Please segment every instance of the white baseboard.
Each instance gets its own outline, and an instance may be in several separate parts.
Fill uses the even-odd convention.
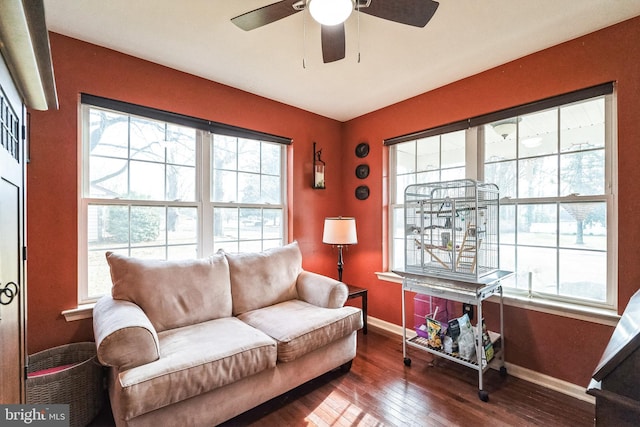
[[[543,374],[511,363],[505,362],[505,367],[507,368],[508,374],[521,379],[564,394],[580,400],[595,404],[595,397],[586,394],[586,388],[578,385]],[[368,325],[398,335],[402,336],[402,327],[400,326],[374,317],[368,316]],[[407,336],[415,336],[415,332],[411,329],[407,329]]]

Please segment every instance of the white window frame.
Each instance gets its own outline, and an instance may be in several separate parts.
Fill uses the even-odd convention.
[[[617,306],[618,280],[618,262],[617,243],[618,239],[617,220],[618,211],[617,206],[618,179],[617,174],[617,161],[616,94],[615,89],[611,94],[603,95],[605,100],[605,194],[601,196],[581,196],[565,199],[573,201],[593,201],[606,202],[607,208],[607,278],[606,301],[601,303],[575,299],[554,295],[540,295],[505,286],[504,290],[507,301],[516,306],[588,320],[594,320],[609,324],[615,321]],[[466,144],[466,178],[484,180],[484,125],[478,125],[467,129]],[[389,241],[388,263],[390,271],[403,266],[393,266],[394,256],[393,210],[402,206],[401,195],[396,194],[396,158],[394,145],[389,145],[389,217],[388,231]],[[379,279],[400,282],[400,278],[392,276],[389,272],[378,274]],[[528,201],[543,202],[547,199],[539,199],[531,200],[521,199],[516,201],[502,200],[500,204],[523,203]],[[556,108],[575,103],[568,102]],[[558,200],[554,197],[553,202]]]
[[[280,209],[282,213],[282,231],[280,245],[285,244],[288,240],[288,214],[286,194],[287,172],[287,145],[280,144],[281,167],[280,172],[280,204],[240,204],[232,202],[212,202],[211,197],[211,176],[213,133],[202,129],[196,129],[196,181],[195,186],[196,196],[194,201],[160,201],[109,199],[85,197],[89,192],[89,168],[83,165],[89,165],[88,136],[84,129],[89,129],[89,112],[91,108],[98,108],[145,119],[150,118],[123,111],[96,106],[89,103],[81,103],[79,109],[81,127],[78,148],[78,175],[79,179],[78,196],[78,305],[94,303],[99,296],[88,296],[88,214],[89,206],[93,204],[105,205],[183,207],[189,207],[198,209],[197,242],[197,257],[205,257],[214,254],[214,239],[213,228],[215,207],[244,207]],[[260,133],[253,132],[254,136],[241,137],[263,142],[255,137]]]

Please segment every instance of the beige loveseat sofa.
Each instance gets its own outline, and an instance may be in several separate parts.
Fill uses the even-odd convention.
[[[324,373],[339,367],[347,370],[356,354],[356,333],[362,326],[361,309],[344,305],[349,291],[343,283],[302,269],[302,258],[298,245],[294,243],[259,253],[233,254],[220,253],[205,259],[181,261],[148,261],[107,253],[113,283],[112,296],[101,297],[93,310],[94,331],[99,362],[109,367],[109,395],[117,426],[211,426],[223,422]]]

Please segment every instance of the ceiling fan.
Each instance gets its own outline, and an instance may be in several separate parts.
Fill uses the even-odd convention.
[[[283,0],[240,15],[230,20],[242,30],[249,31],[279,20],[309,8],[310,15],[321,24],[321,37],[323,60],[324,64],[345,58],[345,28],[344,23],[354,9],[363,13],[398,23],[419,27],[424,27],[431,20],[439,5],[438,1],[430,0]]]

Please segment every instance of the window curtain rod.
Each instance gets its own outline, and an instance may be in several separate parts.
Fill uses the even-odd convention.
[[[388,146],[413,140],[420,139],[466,129],[506,119],[536,112],[596,97],[613,93],[614,87],[614,82],[606,83],[536,101],[529,103],[466,119],[404,135],[383,140],[385,146]]]
[[[155,120],[169,122],[177,125],[190,127],[211,132],[215,134],[251,139],[288,145],[292,144],[292,139],[285,137],[248,129],[211,121],[153,108],[82,93],[80,102],[94,106],[124,112],[130,114],[144,117]]]

